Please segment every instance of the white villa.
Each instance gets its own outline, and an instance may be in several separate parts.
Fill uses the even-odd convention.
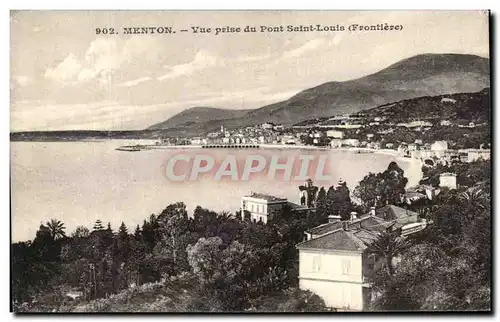
[[[383,232],[399,230],[402,236],[408,235],[426,228],[427,222],[420,219],[417,213],[392,205],[388,205],[378,209],[373,208],[370,212],[358,218],[352,216],[350,221],[340,221],[336,218],[329,218],[330,222],[314,228],[306,232],[306,241],[297,245],[299,252],[299,288],[312,291],[324,299],[326,305],[339,309],[353,310],[360,311],[368,308],[372,299],[372,289],[367,277],[377,263],[375,258],[367,253],[368,246]]]
[[[450,189],[456,189],[457,187],[457,178],[456,180],[457,175],[454,173],[441,173],[439,179],[439,186],[442,187],[446,187]]]
[[[241,210],[243,214],[247,210],[250,214],[250,219],[255,222],[261,221],[262,223],[266,224],[270,215],[275,211],[280,211],[288,202],[286,198],[281,198],[265,194],[257,193],[253,193],[250,195],[242,197],[241,204]]]
[[[344,133],[342,131],[330,130],[326,132],[327,137],[331,138],[342,139]]]

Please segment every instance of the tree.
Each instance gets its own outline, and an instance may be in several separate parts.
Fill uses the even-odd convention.
[[[327,199],[326,192],[324,187],[321,187],[318,193],[316,200],[316,210],[321,217],[327,217],[326,211],[327,207],[326,200]]]
[[[195,245],[188,245],[187,249],[188,261],[194,274],[196,275],[203,286],[213,286],[215,282],[220,276],[221,272],[220,267],[222,261],[220,248],[222,244],[222,240],[218,237],[211,237],[209,238],[200,238]]]
[[[256,269],[260,263],[256,254],[253,248],[235,241],[224,249],[222,241],[219,237],[213,237],[209,238],[200,238],[195,245],[189,245],[187,248],[188,260],[193,272],[198,278],[200,284],[200,288],[204,292],[208,292],[218,299],[225,310],[242,310],[246,305],[248,300],[247,295],[256,293],[252,290],[255,286],[256,278]]]
[[[222,222],[228,221],[234,218],[231,212],[227,211],[222,211],[218,214],[217,218]]]
[[[118,235],[120,239],[124,240],[125,239],[128,237],[128,230],[123,221],[119,227]]]
[[[380,234],[376,240],[370,244],[367,250],[368,253],[384,259],[388,274],[391,276],[394,274],[393,258],[409,248],[410,245],[408,241],[403,238],[405,237],[400,237],[397,232],[391,232],[393,231]]]
[[[334,208],[333,212],[341,216],[341,220],[347,220],[350,218],[350,214],[354,207],[351,201],[349,188],[347,186],[346,182],[342,182],[335,190],[335,199]]]
[[[386,170],[382,173],[375,174],[370,173],[362,179],[354,191],[354,196],[363,202],[364,206],[367,208],[375,206],[383,206],[389,204],[397,205],[402,203],[402,197],[405,192],[405,188],[408,180],[404,175],[404,171],[398,166],[396,162],[391,162]]]
[[[100,219],[97,219],[93,227],[94,232],[95,231],[99,231],[104,229],[104,225],[103,227],[102,222]]]
[[[183,262],[186,256],[185,252],[186,246],[181,243],[181,236],[186,233],[189,226],[189,221],[186,206],[183,202],[177,202],[166,207],[158,217],[159,228],[162,236],[162,240],[166,245],[168,247],[172,249],[173,261],[174,268],[177,266],[178,256],[182,256]]]
[[[66,229],[64,225],[61,221],[55,219],[51,219],[48,223],[47,221],[47,227],[53,240],[57,240],[66,237],[65,233],[65,229]]]
[[[382,193],[381,178],[380,174],[369,173],[362,179],[354,190],[353,195],[362,202],[366,209],[376,206],[379,202]]]
[[[326,210],[328,215],[332,213],[332,210],[334,207],[336,196],[335,188],[332,186],[330,186],[326,194],[326,201],[325,199]]]
[[[484,210],[488,207],[489,201],[485,192],[481,188],[477,187],[472,187],[460,193],[458,197],[460,201],[469,206],[476,209],[480,210]]]
[[[74,238],[85,238],[89,237],[90,232],[88,228],[83,226],[78,226],[72,234],[71,237]]]
[[[141,226],[137,225],[135,230],[134,233],[134,239],[137,241],[142,241],[142,234],[140,228],[140,227]]]
[[[295,288],[290,288],[282,291],[269,293],[251,301],[250,311],[265,312],[326,312],[333,310],[330,308],[326,307],[324,300],[320,297],[312,292]]]

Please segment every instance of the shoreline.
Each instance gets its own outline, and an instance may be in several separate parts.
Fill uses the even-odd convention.
[[[423,176],[421,169],[424,163],[422,160],[413,158],[405,157],[399,154],[398,150],[388,149],[377,149],[358,147],[332,148],[328,146],[298,145],[270,144],[239,144],[247,147],[238,148],[236,143],[234,146],[224,147],[219,148],[215,147],[212,149],[225,149],[229,150],[248,149],[265,149],[290,150],[297,149],[322,151],[341,152],[354,152],[354,154],[374,154],[390,156],[395,158],[397,162],[407,162],[409,166],[407,171],[412,172],[411,177],[421,180]],[[146,150],[157,150],[180,149],[199,149],[208,150],[212,148],[204,148],[204,145],[137,145],[133,146],[125,146],[131,149],[126,152],[132,152]],[[122,145],[119,149],[124,148]]]
[[[239,144],[243,146],[239,148],[237,143],[226,147],[213,147],[213,149],[236,149],[234,150],[243,149],[261,149],[259,148],[268,149],[293,150],[294,149],[315,150],[326,151],[357,152],[362,154],[367,153],[382,154],[396,157],[400,160],[410,161],[408,162],[416,161],[423,162],[418,159],[404,157],[399,154],[397,150],[389,149],[378,149],[358,147],[333,148],[320,146],[304,145],[293,145],[271,144]],[[157,150],[180,149],[207,149],[205,145],[132,145],[130,146],[122,146],[118,148],[125,148],[145,150]],[[221,146],[225,146],[222,143]]]

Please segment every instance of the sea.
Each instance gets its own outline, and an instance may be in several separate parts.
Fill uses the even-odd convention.
[[[299,182],[286,182],[278,180],[268,180],[264,177],[245,181],[222,180],[218,181],[209,179],[178,182],[172,182],[165,174],[165,163],[174,151],[179,154],[179,149],[152,149],[133,152],[116,150],[119,146],[141,143],[151,143],[125,140],[105,140],[101,141],[43,142],[10,142],[11,164],[11,229],[13,242],[33,240],[40,225],[51,219],[58,219],[64,223],[68,235],[78,226],[83,225],[90,229],[98,218],[105,224],[109,222],[115,231],[123,221],[131,232],[152,214],[158,214],[171,203],[183,201],[190,215],[197,205],[216,211],[235,211],[239,209],[242,196],[255,192],[264,193],[287,198],[292,202],[299,203]],[[351,190],[370,172],[378,173],[385,170],[390,162],[395,161],[404,170],[410,186],[417,184],[422,175],[419,161],[378,153],[359,153],[349,150],[330,150],[321,152],[328,154],[330,177],[327,181],[315,182],[318,186],[327,188],[344,179]],[[238,154],[239,150],[211,149],[210,154],[222,157],[229,153]],[[285,153],[276,148],[272,153]],[[193,149],[186,149],[186,153],[194,153]],[[206,153],[206,149],[199,150]]]

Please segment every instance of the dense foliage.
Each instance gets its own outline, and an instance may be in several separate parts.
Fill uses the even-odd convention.
[[[362,204],[367,209],[374,206],[379,207],[389,204],[398,205],[402,203],[402,197],[405,192],[405,188],[409,180],[404,175],[404,171],[395,162],[391,162],[388,167],[384,172],[376,174],[370,173],[361,180],[355,189],[353,194]]]
[[[350,200],[350,192],[345,182],[329,189],[319,188],[315,201],[316,211],[293,211],[288,207],[277,213],[265,224],[252,222],[241,213],[215,212],[199,207],[189,216],[183,203],[170,204],[159,215],[152,215],[132,231],[122,222],[117,231],[97,220],[91,229],[81,226],[67,236],[63,222],[53,220],[41,225],[33,241],[12,244],[12,294],[16,311],[107,311],[114,312],[275,311],[319,311],[330,310],[317,295],[298,289],[298,255],[296,244],[302,241],[304,231],[326,222],[329,215],[341,215],[344,220],[350,211],[365,212],[371,205],[401,204],[407,181],[401,168],[392,162],[383,173],[367,175],[352,192],[363,204],[357,205]],[[426,218],[430,224],[426,230],[408,238],[402,238],[391,233],[383,234],[367,250],[382,265],[375,265],[371,279],[375,296],[372,310],[481,310],[490,308],[491,262],[491,246],[490,163],[482,161],[468,164],[454,164],[447,167],[424,168],[425,175],[431,179],[446,171],[456,171],[458,190],[443,189],[435,198],[409,206]]]
[[[384,236],[378,240],[373,250],[385,250],[384,256],[398,257],[397,266],[383,265],[374,271],[372,278],[373,286],[377,295],[372,308],[376,310],[491,310],[491,200],[489,185],[490,179],[489,162],[476,162],[454,166],[457,171],[457,181],[462,185],[456,190],[442,189],[441,193],[431,201],[420,205],[429,209],[427,218],[431,224],[423,231],[405,240],[404,245],[398,244],[396,240]],[[431,174],[450,170],[438,168],[426,170]]]
[[[65,234],[63,224],[56,220],[41,226],[34,241],[13,244],[13,295],[17,310],[99,310],[119,310],[110,303],[126,292],[128,297],[142,296],[137,294],[137,287],[154,284],[156,288],[172,287],[171,279],[175,279],[177,288],[186,293],[186,298],[169,299],[175,302],[190,299],[191,304],[160,305],[152,310],[175,311],[179,310],[196,311],[286,310],[307,311],[327,310],[322,299],[298,288],[298,254],[295,245],[303,240],[303,231],[326,222],[327,208],[322,212],[294,212],[288,206],[278,213],[265,225],[241,218],[241,214],[217,213],[197,206],[192,217],[188,216],[184,203],[176,203],[168,206],[157,216],[153,215],[141,225],[130,231],[123,222],[115,232],[109,223],[106,227],[99,219],[93,226],[92,231],[80,225],[68,238]],[[75,292],[81,295],[77,300],[71,300],[67,295]],[[145,305],[130,310],[146,310]],[[160,292],[172,294],[172,290],[161,290]],[[272,307],[266,300],[274,301]]]

